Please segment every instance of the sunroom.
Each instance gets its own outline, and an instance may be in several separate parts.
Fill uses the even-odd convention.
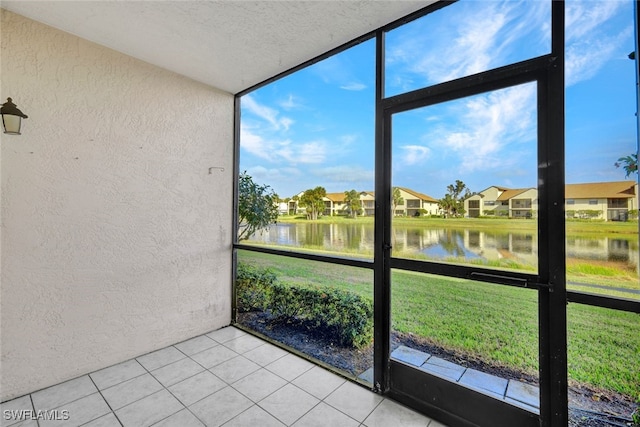
[[[1,339],[0,394],[3,425],[323,425],[331,425],[563,426],[583,423],[633,423],[640,392],[640,293],[637,217],[604,224],[567,220],[564,204],[566,184],[625,180],[625,171],[613,164],[637,152],[637,29],[636,2],[314,1],[203,1],[2,2],[1,102],[10,97],[23,113],[21,135],[1,135]],[[425,212],[415,216],[394,216],[394,188],[408,188],[463,207],[463,197],[492,185],[537,190],[537,213],[530,218],[474,218]],[[320,186],[332,195],[364,190],[375,199],[367,216],[326,215],[312,221],[296,213],[306,207],[284,197]],[[290,211],[240,239],[241,173],[288,205]],[[240,282],[268,278],[249,303]],[[352,311],[360,328],[343,340]]]

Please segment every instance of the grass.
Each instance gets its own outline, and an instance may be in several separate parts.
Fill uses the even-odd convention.
[[[396,331],[415,334],[427,338],[435,344],[467,356],[537,376],[538,342],[537,296],[536,291],[402,271],[392,271],[392,326]],[[572,304],[568,306],[568,332],[569,376],[572,381],[621,393],[633,397],[640,393],[640,315],[595,307]],[[368,299],[373,299],[373,271],[367,269],[282,257],[247,251],[239,251],[239,261],[270,267],[281,281],[324,285],[350,290]]]
[[[537,299],[534,291],[456,279],[439,277],[401,271],[394,271],[392,275],[392,326],[394,330],[426,337],[438,345],[458,353],[496,365],[511,367],[537,377],[537,339],[533,339],[537,334]]]
[[[535,232],[537,225],[537,220],[533,219],[483,218],[451,218],[409,217],[393,217],[393,226],[409,226],[485,230],[528,231]],[[632,239],[637,239],[639,229],[637,221],[622,222],[606,221],[567,220],[566,225],[567,234],[575,237],[604,234],[628,235]],[[324,216],[315,221],[309,221],[302,215],[283,215],[278,218],[278,222],[289,223],[306,223],[313,222],[322,223],[355,224],[373,224],[374,220],[372,216],[352,218],[344,216]]]

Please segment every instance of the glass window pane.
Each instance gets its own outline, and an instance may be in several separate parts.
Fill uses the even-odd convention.
[[[640,394],[640,335],[640,318],[638,314],[578,304],[569,304],[567,309],[568,335],[569,406],[571,418],[575,421],[580,421],[587,425],[614,425],[618,423],[623,424],[622,419],[630,419]],[[609,418],[614,413],[617,417]]]
[[[550,53],[551,49],[550,38],[550,1],[468,1],[462,0],[391,31],[385,37],[385,96],[390,96],[500,67]]]
[[[392,271],[392,358],[454,382],[477,389],[486,394],[527,408],[534,412],[539,409],[538,351],[538,320],[537,293],[531,290],[397,270]]]
[[[479,265],[493,268],[518,270],[529,273],[537,272],[537,215],[538,209],[537,184],[537,142],[536,83],[530,83],[396,114],[392,118],[392,172],[393,194],[392,244],[394,257]]]
[[[369,383],[373,383],[373,270],[239,250],[236,290],[237,319],[238,323],[303,353],[309,357],[325,363],[347,375]]]
[[[570,0],[566,2],[566,203],[566,253],[568,289],[631,299],[640,299],[638,227],[638,200],[637,171],[626,172],[627,161],[637,152],[637,112],[635,62],[627,57],[636,47],[634,39],[633,2],[629,0],[607,2]]]
[[[348,257],[373,258],[374,173],[375,63],[375,41],[370,40],[303,69],[243,96],[241,102],[240,171],[245,171],[257,184],[269,186],[277,194],[279,215],[276,223],[251,235],[244,243],[257,244],[299,251],[330,252]]]

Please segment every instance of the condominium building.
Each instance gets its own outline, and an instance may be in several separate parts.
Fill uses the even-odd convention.
[[[637,213],[638,205],[638,193],[637,183],[630,181],[617,181],[615,182],[605,182],[570,184],[565,185],[565,212],[567,218],[601,219],[607,221],[626,221],[630,215]],[[537,189],[533,188],[510,189],[505,187],[492,186],[465,199],[464,206],[467,217],[494,216],[500,216],[512,218],[529,218],[537,216],[538,205]]]

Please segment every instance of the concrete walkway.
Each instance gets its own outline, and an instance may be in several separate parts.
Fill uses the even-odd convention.
[[[400,346],[391,353],[391,358],[413,366],[418,369],[462,385],[466,387],[496,398],[535,413],[539,413],[539,388],[516,380],[509,380],[470,368],[466,368],[462,366],[414,349],[404,346]],[[372,368],[361,375],[360,378],[372,382]]]

